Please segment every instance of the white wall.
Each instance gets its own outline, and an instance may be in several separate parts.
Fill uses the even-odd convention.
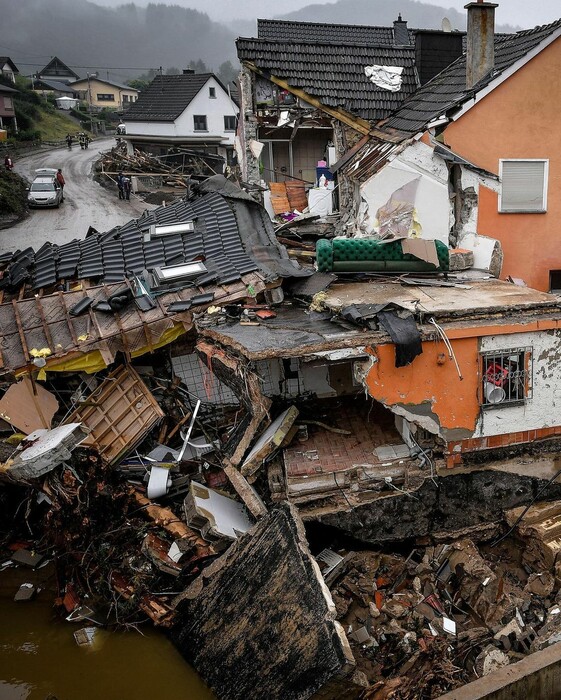
[[[448,170],[443,160],[435,156],[431,147],[420,141],[408,147],[367,181],[361,185],[360,192],[368,207],[364,230],[370,235],[377,233],[378,225],[376,215],[379,208],[387,204],[394,192],[412,181],[420,178],[413,204],[416,210],[416,217],[422,226],[421,237],[427,239],[436,239],[448,244],[451,221],[451,209],[448,186]]]
[[[481,352],[510,350],[520,348],[532,348],[531,377],[530,376],[531,396],[524,405],[497,404],[497,408],[483,409],[473,437],[486,437],[496,435],[557,426],[561,425],[561,331],[543,331],[538,332],[482,337],[480,348]]]
[[[210,78],[180,116],[173,122],[126,122],[126,113],[124,117],[127,136],[134,135],[169,137],[187,137],[202,140],[211,137],[220,137],[223,144],[233,145],[236,131],[224,131],[224,116],[237,116],[238,108],[215,78]],[[208,131],[195,131],[193,115],[206,115]],[[215,87],[216,98],[209,98],[209,87]]]

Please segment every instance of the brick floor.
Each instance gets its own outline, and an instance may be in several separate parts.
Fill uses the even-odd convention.
[[[374,452],[375,447],[390,444],[402,444],[403,440],[395,427],[393,414],[378,403],[355,397],[347,397],[322,401],[318,408],[318,419],[334,427],[352,431],[350,436],[333,433],[314,425],[308,425],[309,439],[300,443],[297,438],[284,452],[285,466],[288,478],[325,472],[335,472],[347,469],[354,464],[381,464]],[[327,410],[327,418],[319,417]]]

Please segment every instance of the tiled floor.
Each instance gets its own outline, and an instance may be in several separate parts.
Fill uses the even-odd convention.
[[[300,443],[297,438],[284,452],[285,466],[288,478],[349,469],[353,464],[381,464],[374,451],[378,446],[403,444],[403,440],[395,427],[393,414],[378,403],[354,397],[329,399],[319,402],[317,419],[331,426],[351,431],[351,435],[341,435],[313,425],[308,426],[308,440]]]

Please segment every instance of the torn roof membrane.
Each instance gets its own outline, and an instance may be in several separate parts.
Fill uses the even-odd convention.
[[[0,349],[0,366],[5,370],[17,371],[29,366],[38,356],[46,361],[46,370],[69,371],[97,371],[111,364],[119,351],[130,357],[136,357],[171,342],[193,325],[191,312],[168,313],[169,303],[200,297],[199,289],[191,287],[163,294],[155,299],[155,307],[143,312],[134,303],[117,313],[96,313],[91,308],[85,313],[74,317],[69,312],[79,302],[89,296],[94,302],[105,301],[117,290],[122,288],[122,283],[89,288],[85,290],[32,297],[0,305],[0,326],[2,330],[2,345]],[[212,286],[214,304],[236,303],[245,299],[251,286],[257,294],[266,288],[263,276],[250,272],[238,281],[225,286]],[[201,310],[208,306],[208,301],[192,310]]]

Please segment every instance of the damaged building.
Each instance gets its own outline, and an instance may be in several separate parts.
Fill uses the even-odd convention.
[[[219,175],[191,185],[187,196],[107,232],[90,231],[82,240],[15,251],[0,258],[0,526],[0,567],[38,567],[49,561],[56,572],[55,606],[86,646],[99,626],[134,628],[148,619],[162,629],[220,699],[413,700],[428,697],[476,697],[476,678],[523,694],[529,677],[541,689],[561,665],[560,413],[561,301],[541,284],[535,289],[513,278],[512,251],[483,214],[485,197],[522,196],[492,161],[452,142],[458,129],[506,85],[554,52],[558,24],[490,39],[496,60],[464,87],[475,19],[492,22],[494,4],[471,3],[466,58],[461,33],[410,31],[401,18],[390,28],[259,21],[258,39],[240,39],[242,107],[243,188]],[[321,179],[341,217],[314,214],[305,184]],[[510,152],[511,162],[534,161],[535,153]],[[445,47],[440,65],[428,60],[435,46]],[[263,206],[254,184],[269,183]],[[278,211],[295,215],[273,220]],[[26,588],[17,600],[32,599]]]
[[[326,202],[335,202],[341,215],[335,228],[338,235],[379,237],[404,236],[441,241],[453,248],[472,251],[475,267],[496,276],[502,273],[543,291],[558,291],[559,264],[550,246],[556,235],[557,193],[548,184],[555,157],[557,139],[555,107],[556,82],[547,85],[540,76],[557,74],[559,22],[511,34],[494,34],[494,4],[475,2],[468,5],[468,33],[399,31],[400,21],[392,28],[348,27],[336,44],[332,25],[259,21],[257,39],[239,39],[237,43],[242,69],[240,154],[247,182],[268,182],[273,205],[280,182],[287,180],[289,190],[296,178],[307,179],[309,211],[322,214]],[[308,132],[319,134],[306,172],[295,156],[305,122]],[[316,192],[320,170],[313,171],[316,164],[327,165],[333,192]],[[318,116],[330,123],[331,131],[319,132]],[[532,271],[526,266],[531,230]],[[268,102],[260,101],[264,83],[271,94]],[[540,137],[536,139],[528,123],[540,128]],[[330,69],[330,81],[324,79],[326,60]],[[533,105],[544,104],[537,115]],[[280,202],[274,213],[283,211]],[[435,55],[441,62],[436,68]]]

